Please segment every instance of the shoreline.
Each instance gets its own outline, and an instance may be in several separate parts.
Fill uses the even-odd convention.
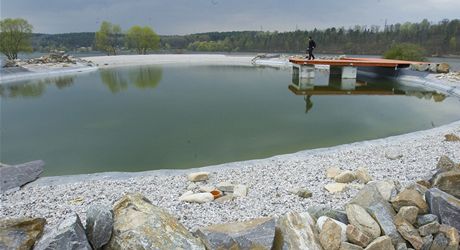
[[[456,162],[460,162],[460,142],[444,142],[444,134],[453,133],[460,136],[460,120],[431,129],[383,138],[340,145],[331,147],[300,151],[296,153],[279,155],[263,159],[235,162],[197,168],[180,170],[157,170],[131,173],[123,172],[111,172],[79,175],[42,177],[18,190],[0,194],[0,217],[46,217],[49,226],[55,225],[68,214],[75,212],[85,221],[87,206],[98,203],[111,205],[126,193],[141,192],[156,205],[167,210],[189,229],[212,224],[240,221],[265,216],[276,217],[290,211],[304,212],[308,206],[316,205],[341,209],[359,190],[354,188],[341,193],[331,194],[324,190],[324,185],[334,182],[326,177],[325,170],[330,167],[338,167],[345,170],[354,170],[364,166],[375,180],[394,179],[404,185],[422,178],[432,171],[440,156],[446,155]],[[185,174],[196,171],[210,171],[210,180],[202,184],[213,185],[224,181],[247,185],[249,189],[248,196],[224,203],[213,202],[204,204],[186,203],[179,200],[180,195],[186,192],[189,185]],[[208,64],[213,60],[224,65],[251,65],[244,57],[234,57],[230,62],[225,55],[178,55],[179,61],[162,54],[164,58],[153,63],[150,56],[144,57],[145,60],[139,60],[139,56],[132,56],[123,64],[123,56],[109,57],[111,64],[104,58],[99,58],[99,64],[104,63],[103,67],[110,67],[173,63],[199,63]],[[314,197],[305,199],[289,193],[291,189],[304,187],[312,191]],[[420,84],[428,82],[429,78],[419,78],[420,82],[413,83]],[[440,85],[438,90],[445,91],[439,80],[432,83]],[[388,154],[402,156],[395,159],[389,159]],[[207,57],[207,61],[198,61]]]

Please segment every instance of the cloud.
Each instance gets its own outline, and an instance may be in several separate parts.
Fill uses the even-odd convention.
[[[451,19],[458,18],[458,9],[460,9],[460,0],[408,0],[404,1],[390,0],[356,0],[342,1],[324,0],[320,1],[298,0],[283,1],[279,0],[136,0],[75,0],[71,1],[53,0],[1,0],[1,17],[20,17],[25,18],[34,25],[35,32],[50,33],[96,31],[103,19],[119,24],[125,29],[135,24],[152,26],[159,34],[182,34],[212,31],[252,30],[272,30],[284,31],[298,29],[308,29],[319,28],[361,25],[378,25],[383,26],[386,20],[390,23],[411,21],[418,22],[425,18],[436,22],[446,18]]]

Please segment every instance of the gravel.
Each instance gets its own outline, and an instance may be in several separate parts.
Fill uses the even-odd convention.
[[[333,166],[348,170],[355,170],[360,167],[366,167],[375,180],[391,179],[400,181],[404,185],[427,176],[435,167],[440,155],[446,155],[456,162],[460,162],[460,142],[444,142],[444,134],[453,133],[460,136],[460,121],[441,127],[388,138],[361,142],[329,148],[303,151],[294,154],[282,155],[260,160],[232,163],[211,167],[178,172],[171,171],[166,174],[154,171],[133,178],[105,180],[75,178],[75,181],[61,184],[51,184],[29,185],[21,189],[0,196],[1,205],[0,210],[0,217],[45,217],[49,226],[54,225],[60,220],[73,212],[78,213],[84,222],[86,209],[90,204],[99,203],[111,205],[126,193],[140,192],[157,205],[166,209],[175,216],[187,227],[192,230],[205,225],[238,221],[264,216],[278,216],[291,211],[306,211],[308,206],[317,205],[340,209],[356,194],[357,190],[352,189],[343,193],[333,195],[324,190],[324,185],[333,181],[326,178],[325,169]],[[179,201],[179,196],[187,191],[189,184],[186,172],[203,171],[210,171],[210,179],[198,185],[214,185],[224,181],[247,185],[249,189],[248,196],[221,204],[216,202],[201,204],[188,203]],[[313,194],[313,198],[305,199],[290,193],[289,189],[307,187]],[[404,155],[396,160],[389,159],[384,155],[390,151]]]

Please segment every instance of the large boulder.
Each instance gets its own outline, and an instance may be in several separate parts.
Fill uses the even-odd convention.
[[[274,218],[257,218],[249,221],[225,224],[214,225],[206,227],[200,228],[196,231],[196,235],[203,241],[207,249],[232,249],[236,250],[241,249],[259,249],[261,250],[266,249],[268,250],[272,248],[275,235],[275,230],[276,222]]]
[[[406,189],[401,192],[391,201],[393,206],[396,211],[399,211],[400,208],[404,206],[414,206],[418,207],[419,211],[420,214],[424,214],[428,213],[428,206],[423,197],[419,192],[413,189]]]
[[[436,70],[437,73],[449,73],[450,69],[450,65],[446,63],[441,63],[437,65]]]
[[[375,239],[381,235],[381,230],[379,225],[364,208],[356,204],[349,204],[346,206],[346,210],[349,222],[353,225],[358,228],[370,237],[372,240]]]
[[[46,232],[36,244],[33,250],[55,250],[68,249],[91,250],[92,248],[88,241],[82,224],[77,214],[72,214],[57,225],[57,226]]]
[[[442,172],[444,173],[437,174],[433,181],[432,186],[437,188],[458,198],[460,198],[460,171],[458,170],[451,170],[453,171]]]
[[[453,170],[459,167],[457,165],[448,156],[444,155],[440,157],[437,164],[436,169],[438,171],[444,172]]]
[[[374,240],[369,246],[364,249],[367,250],[394,250],[394,246],[393,245],[390,237],[386,236],[381,236]]]
[[[2,193],[9,189],[18,188],[24,185],[37,179],[42,172],[43,172],[45,163],[39,159],[38,161],[34,161],[12,166],[7,165],[3,165],[0,169],[0,193]]]
[[[46,223],[46,220],[42,218],[18,218],[14,219],[0,219],[0,249],[31,249],[38,237],[42,234],[44,227]]]
[[[88,208],[86,215],[86,231],[87,237],[94,249],[99,249],[107,244],[111,237],[113,225],[113,214],[110,208],[103,205],[93,205]]]
[[[361,247],[365,247],[371,243],[372,241],[371,237],[367,235],[367,234],[363,232],[358,228],[352,225],[353,224],[348,224],[350,225],[347,225],[346,233],[348,241]]]
[[[366,208],[373,204],[377,202],[388,201],[397,194],[396,185],[391,181],[371,181],[361,189],[358,193],[350,202],[351,203],[357,204],[361,206]]]
[[[347,241],[347,237],[346,233],[347,225],[341,222],[325,216],[321,216],[321,217],[317,219],[317,223],[316,225],[320,232],[322,232],[324,225],[327,221],[331,221],[338,225],[341,229],[340,234],[341,241],[343,242]]]
[[[407,240],[415,249],[421,249],[422,246],[424,242],[417,229],[412,225],[404,219],[399,217],[396,217],[394,221],[399,233],[401,234],[403,238]]]
[[[448,226],[443,224],[444,225],[441,225],[439,229],[440,233],[444,234],[448,240],[449,241],[448,246],[444,249],[449,250],[454,250],[458,249],[460,241],[460,236],[458,230],[453,227]]]
[[[281,249],[285,250],[290,249],[320,250],[323,249],[318,238],[318,233],[316,229],[314,219],[307,213],[302,213],[290,212],[280,217],[277,222],[275,240],[273,248],[274,250]]]
[[[205,249],[204,245],[196,238],[181,224],[172,216],[160,207],[155,206],[146,198],[140,194],[128,194],[115,203],[113,208],[114,218],[114,223],[112,236],[105,248],[112,249],[201,249]]]
[[[427,191],[425,195],[426,200],[430,209],[430,212],[438,217],[441,223],[455,227],[458,230],[460,230],[460,200],[455,197],[436,188],[432,188]]]

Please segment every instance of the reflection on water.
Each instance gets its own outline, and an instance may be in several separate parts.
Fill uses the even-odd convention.
[[[46,78],[41,80],[33,80],[18,84],[0,85],[0,96],[3,98],[14,98],[21,97],[25,98],[30,97],[38,97],[42,96],[45,92],[47,87],[55,85],[59,89],[63,89],[69,87],[73,85],[75,76],[61,76],[57,77]]]
[[[139,67],[131,70],[127,73],[118,69],[105,69],[100,71],[100,76],[102,81],[109,89],[112,93],[116,93],[127,89],[129,84],[127,83],[132,83],[136,87],[142,89],[150,88],[154,88],[158,85],[162,78],[162,68],[158,67]]]
[[[446,99],[445,95],[432,90],[417,86],[407,86],[398,82],[393,82],[386,80],[380,82],[375,79],[371,82],[366,81],[366,79],[342,79],[333,75],[331,76],[328,70],[321,70],[315,69],[315,78],[303,78],[299,77],[299,72],[294,70],[292,74],[292,84],[289,85],[289,89],[296,95],[300,95],[304,96],[305,106],[306,104],[305,113],[308,113],[313,107],[312,97],[316,95],[326,96],[353,95],[367,95],[390,96],[404,95],[405,96],[413,96],[420,99],[431,100],[435,102],[441,102]]]

